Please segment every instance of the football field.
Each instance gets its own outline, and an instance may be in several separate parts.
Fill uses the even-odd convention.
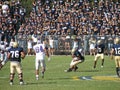
[[[59,55],[55,56],[52,56],[50,61],[47,61],[47,57],[46,60],[46,70],[44,78],[42,79],[40,75],[39,81],[35,79],[35,67],[34,56],[26,56],[26,58],[22,61],[23,73],[25,84],[26,85],[19,85],[19,82],[17,73],[16,73],[14,81],[14,85],[10,86],[9,83],[9,62],[4,66],[0,72],[0,90],[120,90],[120,78],[117,78],[115,70],[115,65],[114,60],[110,60],[110,58],[109,56],[105,56],[105,63],[103,68],[101,68],[101,60],[98,60],[97,66],[96,69],[94,69],[92,68],[93,64],[94,56],[85,56],[85,62],[81,63],[78,65],[79,69],[75,72],[64,72],[65,69],[68,69],[69,65],[71,61],[71,56]]]

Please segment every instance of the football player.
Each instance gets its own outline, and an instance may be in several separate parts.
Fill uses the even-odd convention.
[[[117,36],[114,41],[114,44],[111,51],[111,59],[113,59],[113,54],[114,56],[116,67],[116,72],[118,77],[120,78],[120,40]]]
[[[6,64],[8,60],[7,57],[7,53],[10,48],[8,42],[5,46],[4,44],[2,45],[1,43],[0,50],[1,48],[0,57],[1,57],[0,64],[0,69]]]
[[[33,46],[33,48],[35,52],[36,56],[35,61],[35,66],[36,76],[36,80],[40,79],[39,78],[39,67],[41,66],[42,67],[42,71],[41,72],[42,78],[44,78],[44,74],[46,66],[45,63],[45,56],[46,54],[49,58],[48,48],[46,47],[45,46],[45,42],[44,44],[38,41],[36,45]]]
[[[105,46],[100,39],[99,41],[98,39],[97,45],[96,43],[95,48],[96,56],[95,54],[94,64],[93,68],[95,69],[96,67],[97,61],[100,57],[102,61],[101,65],[101,69],[103,67],[104,63],[104,52]]]
[[[70,66],[68,70],[65,70],[65,72],[68,72],[75,71],[79,68],[76,66],[80,63],[84,62],[85,59],[82,53],[80,52],[83,50],[79,49],[77,48],[79,47],[77,47],[73,49],[72,52],[72,60],[70,64]]]
[[[23,74],[21,64],[21,58],[24,59],[25,58],[25,54],[22,47],[19,47],[17,42],[14,42],[13,44],[13,48],[12,46],[8,51],[8,56],[7,54],[8,58],[9,60],[10,58],[10,85],[13,85],[13,81],[15,73],[15,69],[17,72],[19,77],[20,85],[23,85],[24,84],[23,79]]]

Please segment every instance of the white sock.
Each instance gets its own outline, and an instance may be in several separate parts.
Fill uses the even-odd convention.
[[[40,77],[38,76],[40,75],[36,75],[36,78]]]

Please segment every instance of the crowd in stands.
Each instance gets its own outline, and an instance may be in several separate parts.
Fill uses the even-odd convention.
[[[46,0],[45,3],[42,3],[41,0],[35,0],[37,1],[33,2],[33,8],[30,14],[30,16],[25,25],[21,26],[24,27],[24,30],[19,30],[19,32],[23,32],[27,34],[31,34],[35,33],[35,34],[54,35],[63,35],[70,34],[79,35],[86,34],[101,35],[110,34],[108,35],[115,34],[120,34],[120,2],[112,2],[115,0],[100,0],[99,2],[96,0],[94,0],[94,3],[91,3],[90,0],[70,0],[73,2],[71,2],[68,0],[65,2],[62,0],[54,1],[56,0]]]
[[[14,38],[15,35],[17,35],[19,28],[22,23],[25,23],[25,18],[26,10],[21,4],[20,0],[15,0],[17,1],[13,0],[10,1],[6,0],[0,0],[0,27],[1,41],[3,41],[5,39],[10,42],[10,40]]]
[[[46,35],[44,36],[51,35],[120,35],[120,1],[118,0],[115,1],[117,2],[113,2],[116,0],[93,0],[93,2],[90,0],[46,0],[43,2],[40,0],[34,0],[33,4],[32,2],[33,7],[28,18],[25,18],[26,9],[22,6],[20,0],[15,0],[17,1],[12,0],[11,2],[7,2],[6,0],[4,1],[0,1],[0,32],[3,33],[6,38],[10,38],[16,35],[16,34],[21,35],[23,34],[28,35],[34,35],[35,37],[38,35]]]

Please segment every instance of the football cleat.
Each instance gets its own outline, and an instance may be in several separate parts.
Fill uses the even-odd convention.
[[[8,83],[11,85],[13,85],[13,82]]]
[[[95,70],[96,68],[97,67],[92,67],[92,70]]]
[[[103,66],[102,64],[101,68],[105,67]]]
[[[97,68],[95,67],[97,66],[93,66],[93,69]]]
[[[43,79],[44,77],[44,72],[41,72],[41,75]]]
[[[39,80],[39,75],[36,75],[36,80]]]
[[[22,81],[20,81],[20,85],[23,85],[25,83]]]
[[[64,71],[66,72],[71,72],[73,70],[69,69],[67,70]]]

